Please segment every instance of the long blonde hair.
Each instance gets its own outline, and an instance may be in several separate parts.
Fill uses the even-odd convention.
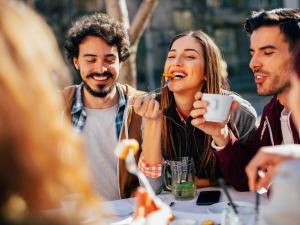
[[[15,195],[19,196],[24,199],[29,211],[35,212],[52,207],[57,207],[58,202],[66,193],[80,193],[87,202],[92,203],[95,199],[89,179],[88,172],[83,159],[82,144],[79,136],[74,133],[70,124],[61,118],[61,112],[63,104],[58,87],[71,81],[70,76],[61,56],[54,35],[42,18],[23,4],[12,1],[8,2],[0,0],[0,103],[1,107],[0,114],[0,209],[4,207],[10,198]]]
[[[195,31],[190,31],[178,34],[170,41],[169,50],[175,41],[180,38],[187,36],[191,36],[200,43],[203,49],[205,70],[205,74],[207,75],[203,81],[202,92],[211,93],[221,93],[221,61],[222,57],[219,49],[211,38],[201,30]],[[173,139],[172,135],[172,131],[171,122],[164,117],[163,117],[162,140],[162,144],[163,154],[164,158],[168,159],[176,157],[176,150]],[[211,137],[205,134],[204,139],[204,146],[202,146],[204,150],[200,160],[203,168],[210,164],[215,168],[215,164],[212,153],[210,149]],[[167,108],[174,99],[174,95],[166,88],[162,90],[161,97],[161,106],[163,110]],[[165,83],[164,76],[161,81],[162,87]],[[211,175],[214,176],[214,171],[211,171]]]

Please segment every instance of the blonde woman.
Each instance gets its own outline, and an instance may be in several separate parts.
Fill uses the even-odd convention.
[[[177,76],[171,79],[167,88],[162,89],[160,102],[152,98],[150,99],[141,97],[132,101],[135,110],[138,114],[142,115],[145,122],[143,148],[141,157],[139,163],[139,167],[150,179],[154,188],[158,193],[162,187],[161,165],[164,160],[171,160],[177,157],[189,156],[193,158],[196,169],[196,183],[197,187],[201,187],[215,185],[216,178],[221,176],[220,172],[216,165],[216,161],[211,147],[212,137],[212,133],[205,133],[205,129],[201,130],[195,127],[191,113],[194,108],[195,96],[199,99],[199,91],[209,93],[226,94],[234,96],[241,106],[231,116],[228,126],[240,140],[245,141],[252,135],[255,129],[256,112],[249,102],[230,92],[221,89],[221,54],[218,48],[210,37],[200,30],[198,31],[191,31],[182,33],[174,37],[170,44],[164,69],[165,73],[171,74]],[[215,135],[221,135],[224,124],[220,124],[220,129],[214,129]],[[162,77],[162,86],[165,86],[166,78]],[[236,186],[239,190],[239,185],[237,180]]]
[[[90,184],[82,152],[82,146],[80,138],[73,133],[71,125],[61,119],[62,101],[57,88],[71,79],[59,51],[53,34],[47,25],[38,15],[21,3],[12,1],[0,1],[0,103],[1,107],[0,114],[0,224],[52,224],[49,220],[41,219],[43,210],[60,207],[60,199],[71,193],[78,193],[82,201],[81,208],[91,207],[97,199]],[[73,218],[75,223],[77,218],[74,214]],[[56,220],[53,224],[59,224]]]

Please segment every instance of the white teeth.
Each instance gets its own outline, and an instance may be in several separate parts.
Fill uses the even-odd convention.
[[[262,79],[262,76],[257,76],[257,79]]]
[[[176,75],[174,76],[185,76],[185,74],[184,73],[176,72],[172,74]]]
[[[175,77],[172,79],[182,79],[182,77]]]
[[[108,78],[108,76],[93,76],[93,79],[101,81],[109,79]]]

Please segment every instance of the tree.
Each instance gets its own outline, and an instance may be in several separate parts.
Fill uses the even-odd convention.
[[[141,37],[149,23],[151,17],[158,3],[158,0],[143,0],[139,7],[137,12],[134,17],[131,23],[130,23],[127,9],[126,0],[105,0],[106,10],[108,14],[124,24],[126,28],[128,28],[131,46],[131,54],[129,58],[123,63],[119,80],[122,83],[126,83],[136,87],[136,78],[137,74],[136,69],[136,57],[138,45]]]

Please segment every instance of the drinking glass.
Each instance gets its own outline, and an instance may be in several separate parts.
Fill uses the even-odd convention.
[[[164,183],[167,189],[171,191],[173,195],[176,200],[190,200],[194,198],[196,193],[195,178],[195,167],[193,159],[189,157],[180,157],[182,158],[177,158],[174,160],[166,160],[163,166],[164,182]],[[170,168],[171,174],[171,183],[169,180],[167,176],[168,175],[167,170],[168,172],[168,168]]]

